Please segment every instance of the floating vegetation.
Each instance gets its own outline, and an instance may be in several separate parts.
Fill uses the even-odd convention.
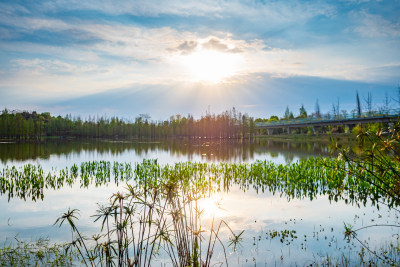
[[[271,239],[278,238],[282,244],[283,243],[286,241],[287,246],[288,244],[289,246],[292,241],[293,243],[293,240],[298,238],[296,234],[296,230],[291,230],[286,229],[282,230],[268,230],[270,231],[266,233],[267,237],[267,239]]]
[[[0,266],[71,266],[77,258],[74,252],[68,249],[67,243],[62,245],[50,243],[49,239],[40,239],[36,241],[26,241],[20,240],[15,236],[16,244],[3,244],[0,248]]]

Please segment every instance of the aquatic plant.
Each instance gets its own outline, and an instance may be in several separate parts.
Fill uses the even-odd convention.
[[[339,158],[347,163],[345,168],[350,172],[348,176],[362,184],[366,184],[375,189],[372,196],[373,199],[390,207],[397,206],[400,200],[400,141],[400,123],[398,122],[387,129],[382,129],[382,125],[376,125],[375,129],[367,128],[357,127],[357,135],[356,139],[359,145],[358,153],[353,153],[349,147],[341,147],[333,140],[333,147],[335,151],[339,151]],[[375,256],[384,263],[392,264],[392,257],[387,257],[386,253],[380,254],[370,249],[368,245],[357,237],[357,231],[373,227],[390,227],[399,228],[400,225],[390,225],[386,224],[380,225],[368,225],[355,230],[351,226],[344,224],[345,231],[344,234],[348,240],[353,239],[357,240],[368,252]],[[388,201],[383,201],[379,198],[384,198]],[[358,192],[359,194],[366,192]],[[385,135],[382,130],[385,130]]]
[[[107,184],[112,182],[117,184],[129,181],[136,185],[142,185],[147,189],[149,185],[158,188],[164,184],[179,181],[182,188],[201,188],[205,191],[228,191],[232,185],[237,185],[245,191],[251,187],[258,192],[270,191],[274,194],[278,192],[289,200],[293,198],[307,198],[311,200],[320,195],[327,195],[332,202],[342,199],[347,203],[361,204],[365,205],[369,199],[375,204],[383,202],[391,206],[397,206],[400,202],[397,192],[389,190],[397,190],[400,165],[399,161],[387,161],[390,166],[384,169],[376,163],[372,164],[365,161],[349,162],[341,158],[310,158],[289,164],[277,164],[266,161],[258,161],[254,163],[223,163],[215,164],[191,162],[181,162],[173,164],[160,165],[156,160],[144,160],[139,163],[123,163],[103,161],[97,161],[83,162],[80,167],[76,166],[55,171],[44,172],[41,166],[29,164],[19,168],[6,166],[0,174],[0,194],[7,194],[9,198],[16,197],[24,199],[29,198],[33,200],[44,199],[43,190],[49,188],[57,189],[65,185],[71,186],[79,180],[81,187],[87,187],[91,184],[100,185]]]
[[[334,150],[340,151],[339,158],[346,162],[347,168],[352,174],[348,174],[362,183],[367,183],[378,189],[382,194],[391,200],[390,207],[400,202],[400,155],[400,124],[396,123],[390,128],[384,130],[380,126],[375,133],[367,129],[358,128],[357,140],[359,147],[358,153],[352,153],[349,147],[339,147],[338,143],[333,143]],[[382,130],[386,131],[385,135]]]
[[[127,192],[117,193],[111,197],[109,205],[100,206],[94,219],[101,222],[102,228],[100,232],[90,238],[85,237],[78,229],[77,218],[77,210],[70,210],[61,216],[57,222],[59,225],[66,223],[70,225],[73,238],[69,246],[84,264],[109,266],[114,264],[132,266],[148,265],[163,252],[174,266],[190,265],[195,266],[211,266],[214,247],[219,244],[225,249],[218,236],[222,227],[231,228],[223,221],[216,222],[212,220],[211,227],[205,228],[201,220],[202,209],[196,204],[198,200],[217,191],[229,191],[232,185],[238,185],[243,191],[253,187],[257,192],[268,191],[286,198],[313,199],[321,195],[327,195],[330,201],[344,200],[348,204],[365,205],[369,200],[377,205],[384,203],[392,207],[399,205],[399,200],[395,195],[387,193],[387,188],[370,182],[361,178],[380,169],[364,161],[354,164],[345,160],[342,154],[341,158],[311,158],[284,165],[265,161],[258,161],[254,163],[222,163],[216,164],[189,162],[161,165],[155,160],[144,160],[138,163],[125,163],[102,161],[91,161],[59,170],[44,171],[40,165],[29,164],[22,167],[4,167],[0,175],[0,190],[10,198],[15,197],[37,200],[44,198],[43,189],[54,189],[79,183],[81,187],[87,187],[92,184],[99,185],[111,183],[127,183]],[[399,169],[399,162],[389,157],[390,167],[384,175],[372,179],[384,179],[395,184],[396,174]],[[231,238],[229,244],[234,250],[241,239],[241,233],[235,234],[231,231]],[[282,238],[291,233],[281,232]],[[271,238],[279,234],[271,232]]]
[[[16,243],[4,243],[0,248],[0,266],[65,266],[71,266],[76,258],[76,254],[72,251],[67,249],[67,244],[52,244],[49,239],[39,239],[35,241],[27,241],[19,240],[18,237],[14,237]]]
[[[77,227],[76,222],[76,210],[69,210],[54,222],[61,226],[66,220],[70,226],[73,239],[70,244],[77,250],[82,263],[88,266],[149,266],[153,259],[162,252],[167,255],[172,266],[213,266],[212,258],[215,246],[218,242],[225,252],[225,248],[219,237],[220,227],[226,227],[234,237],[230,245],[236,246],[240,241],[239,237],[242,233],[235,235],[227,223],[222,220],[216,222],[213,216],[209,230],[201,221],[204,211],[198,204],[198,200],[204,197],[204,191],[200,189],[193,189],[189,191],[182,187],[179,181],[171,182],[154,187],[155,179],[144,186],[135,186],[128,184],[125,193],[118,192],[112,195],[109,206],[100,206],[93,218],[97,221],[101,221],[101,232],[90,238],[84,237]]]

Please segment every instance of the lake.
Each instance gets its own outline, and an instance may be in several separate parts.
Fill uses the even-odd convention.
[[[237,250],[233,251],[231,247],[226,247],[228,260],[232,266],[269,266],[274,265],[283,266],[321,264],[330,261],[352,265],[360,261],[361,244],[354,239],[349,242],[344,238],[344,223],[352,225],[355,229],[370,225],[381,224],[399,224],[398,212],[383,205],[375,206],[371,202],[346,204],[343,200],[334,201],[326,195],[320,194],[311,200],[307,195],[289,199],[284,192],[262,191],[252,187],[246,188],[233,184],[229,189],[212,194],[209,199],[202,199],[200,203],[206,211],[204,221],[205,226],[210,224],[212,214],[218,220],[225,220],[234,232],[238,233],[244,229],[243,239]],[[144,159],[156,159],[161,164],[173,164],[177,162],[238,163],[250,163],[267,160],[279,164],[285,164],[311,157],[330,157],[328,144],[321,142],[307,142],[275,141],[264,139],[258,139],[252,142],[188,140],[175,140],[152,142],[140,141],[78,141],[74,140],[48,141],[42,144],[28,143],[0,143],[0,167],[13,166],[21,167],[26,164],[40,164],[45,171],[58,170],[89,161],[127,162],[131,163],[140,162]],[[25,240],[35,240],[41,237],[48,237],[51,241],[60,243],[70,241],[71,236],[68,226],[59,228],[53,225],[56,219],[69,208],[80,208],[79,229],[88,235],[98,232],[101,226],[93,221],[92,215],[96,213],[97,203],[106,203],[113,193],[124,190],[125,183],[111,182],[105,185],[90,185],[86,188],[77,183],[71,186],[65,185],[58,189],[45,188],[43,200],[22,199],[4,194],[0,196],[0,230],[1,242],[9,243],[14,241],[14,237]],[[395,227],[372,227],[358,232],[357,238],[368,243],[370,248],[377,251],[391,244],[398,244],[399,232]],[[229,241],[229,232],[221,230],[221,239],[226,245]],[[218,249],[213,257],[217,262],[222,261],[222,250]],[[213,200],[221,204],[220,208],[211,208]],[[159,266],[163,260],[161,255],[153,266]],[[294,236],[281,236],[286,229]]]

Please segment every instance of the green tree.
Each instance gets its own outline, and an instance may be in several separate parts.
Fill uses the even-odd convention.
[[[357,109],[357,113],[358,117],[361,117],[362,111],[361,104],[359,96],[358,91],[356,91],[356,99]]]
[[[299,110],[299,114],[298,118],[307,118],[307,113],[306,108],[305,110],[303,103]]]
[[[271,116],[270,117],[268,121],[278,121],[279,120],[278,116],[273,115]]]
[[[290,115],[291,113],[287,105],[284,115],[284,119],[287,119],[285,120],[290,119]]]

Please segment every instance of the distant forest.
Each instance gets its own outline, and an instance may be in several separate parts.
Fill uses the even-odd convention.
[[[139,115],[135,120],[130,122],[116,117],[107,118],[103,117],[93,117],[83,120],[79,117],[72,117],[70,114],[64,117],[58,116],[53,116],[48,112],[41,113],[24,111],[22,112],[3,110],[0,116],[0,138],[6,139],[27,140],[40,140],[46,136],[85,138],[111,138],[115,139],[119,138],[123,139],[136,138],[158,139],[163,138],[199,138],[222,139],[244,139],[252,138],[255,133],[255,124],[254,119],[245,114],[238,112],[233,108],[218,115],[207,113],[199,119],[194,119],[191,114],[186,117],[179,115],[171,116],[169,120],[159,121],[150,121],[148,115]]]
[[[255,124],[259,122],[269,122],[283,120],[326,117],[345,118],[349,115],[347,111],[340,109],[339,97],[336,102],[332,104],[332,111],[322,115],[317,98],[314,112],[309,115],[302,104],[298,116],[294,116],[287,106],[283,117],[273,116],[269,118],[259,118],[255,119],[232,108],[220,114],[212,114],[208,111],[200,119],[196,119],[190,114],[186,117],[178,114],[173,116],[168,120],[156,121],[150,120],[150,116],[146,114],[141,114],[132,121],[116,117],[90,116],[86,119],[69,115],[56,117],[47,112],[42,113],[23,111],[11,111],[4,109],[0,115],[0,139],[35,140],[40,141],[43,137],[78,138],[137,139],[187,138],[228,139],[252,139],[256,133]],[[375,112],[373,109],[371,92],[364,98],[365,104],[363,109],[367,112],[362,112],[363,107],[358,92],[356,92],[356,108],[349,114],[354,117],[360,117],[364,114],[389,114],[391,99],[400,105],[400,85],[397,89],[397,98],[390,98],[387,93],[383,103]]]

